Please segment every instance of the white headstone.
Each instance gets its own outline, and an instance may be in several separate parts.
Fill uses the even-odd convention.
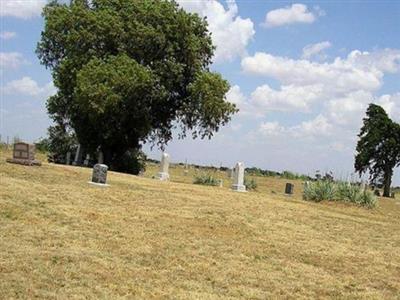
[[[232,190],[240,192],[245,192],[246,190],[246,188],[243,183],[244,181],[244,165],[242,162],[238,162],[235,167],[234,171],[234,175],[233,180]]]
[[[88,166],[89,164],[90,159],[90,155],[88,154],[87,154],[83,164],[85,165],[83,166]]]
[[[73,165],[80,165],[82,159],[82,155],[83,153],[82,148],[80,144],[78,144],[77,150],[75,155],[75,159],[74,160]]]
[[[169,162],[170,158],[168,154],[167,153],[163,153],[162,155],[160,167],[160,170],[158,174],[157,178],[164,181],[165,180],[169,180],[169,172],[168,174],[169,166]]]

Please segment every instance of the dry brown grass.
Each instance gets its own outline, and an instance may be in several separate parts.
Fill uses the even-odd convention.
[[[172,180],[188,183],[160,182],[152,179],[109,172],[109,188],[100,188],[87,184],[91,173],[91,169],[45,164],[41,167],[29,167],[5,163],[4,151],[0,163],[0,298],[81,299],[151,299],[230,299],[305,298],[400,299],[400,200],[381,199],[378,209],[371,210],[337,203],[311,203],[300,200],[299,182],[295,182],[297,194],[289,199],[282,194],[286,180],[258,178],[260,192],[236,193],[229,191],[227,177],[223,188],[187,184],[193,180],[193,176],[184,176],[182,168],[171,168]],[[156,173],[154,166],[149,168],[147,178]]]

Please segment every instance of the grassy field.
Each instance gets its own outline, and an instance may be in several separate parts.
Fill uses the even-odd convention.
[[[182,167],[171,168],[171,182],[160,182],[150,178],[158,172],[155,165],[150,166],[144,177],[133,176],[109,172],[108,179],[110,186],[105,188],[88,185],[91,169],[43,163],[42,167],[29,167],[5,163],[5,158],[9,153],[1,152],[0,165],[0,299],[24,298],[57,299],[245,299],[289,298],[294,299],[324,298],[347,299],[400,299],[400,200],[380,199],[379,207],[372,210],[340,203],[312,203],[301,200],[301,182],[294,181],[296,194],[292,197],[286,197],[282,194],[286,180],[270,178],[258,178],[259,192],[236,193],[229,190],[230,183],[225,173],[216,173],[225,180],[223,188],[192,185],[194,170],[185,176]]]

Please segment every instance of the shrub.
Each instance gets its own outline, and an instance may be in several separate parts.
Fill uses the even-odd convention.
[[[349,202],[365,206],[369,208],[375,207],[377,203],[377,199],[371,191],[361,189],[361,187],[356,185],[351,185],[347,183],[343,182],[336,183],[331,181],[324,180],[320,180],[315,182],[312,182],[305,186],[303,195],[303,199],[318,202],[325,200],[332,201],[342,201]]]
[[[218,186],[220,182],[217,178],[214,177],[210,174],[199,174],[201,175],[196,175],[193,182],[195,184],[199,184],[213,186]]]
[[[319,202],[324,200],[328,200],[331,201],[335,199],[336,189],[335,185],[333,182],[329,181],[324,181],[320,180],[315,182],[310,182],[309,184],[304,187],[303,198],[303,199],[311,201]]]
[[[256,190],[258,185],[255,179],[252,179],[254,178],[249,179],[245,177],[244,180],[244,184],[246,188],[246,190]]]
[[[126,151],[123,155],[113,162],[111,170],[117,170],[120,172],[122,172],[136,175],[140,173],[140,172],[144,172],[146,168],[146,160],[147,158],[144,152],[139,149],[131,149]]]

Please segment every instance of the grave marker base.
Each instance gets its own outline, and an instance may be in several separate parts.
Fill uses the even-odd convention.
[[[19,159],[13,158],[9,158],[5,160],[7,161],[5,162],[29,166],[41,166],[41,162],[36,160]]]

